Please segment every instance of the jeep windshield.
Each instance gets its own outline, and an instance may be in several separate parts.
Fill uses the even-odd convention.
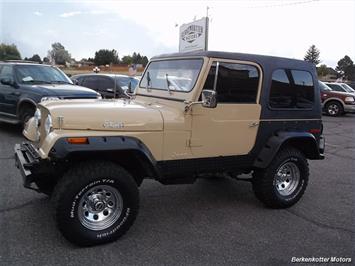
[[[151,89],[171,91],[184,92],[190,92],[193,88],[195,84],[201,69],[203,63],[203,59],[174,59],[170,60],[153,61],[149,64],[145,73],[141,80],[140,85],[141,88],[146,88],[148,92]]]
[[[65,76],[65,74],[55,67],[42,65],[17,65],[15,68],[15,75],[18,82],[22,84],[57,84],[55,83],[62,84],[72,84],[70,80]]]

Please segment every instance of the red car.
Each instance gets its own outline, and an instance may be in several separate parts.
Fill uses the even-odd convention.
[[[332,116],[338,116],[342,115],[346,113],[355,113],[355,97],[353,93],[335,91],[325,84],[323,82],[319,81],[320,93],[322,105],[324,111],[327,115]]]

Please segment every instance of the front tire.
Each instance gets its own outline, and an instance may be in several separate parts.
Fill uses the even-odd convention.
[[[55,214],[58,227],[66,239],[75,244],[82,246],[88,246],[106,243],[117,239],[125,233],[130,228],[134,221],[138,212],[139,204],[139,194],[137,185],[132,176],[124,169],[118,165],[110,162],[86,162],[79,164],[68,171],[58,183],[53,193],[53,199],[55,210]]]
[[[257,198],[270,208],[287,208],[298,202],[304,193],[308,183],[309,171],[308,163],[304,155],[298,150],[290,147],[280,150],[269,166],[265,169],[258,169],[253,172],[253,189]]]

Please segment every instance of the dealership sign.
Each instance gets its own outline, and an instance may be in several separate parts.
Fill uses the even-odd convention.
[[[208,18],[206,17],[187,24],[183,24],[180,28],[179,37],[179,51],[182,52],[198,50],[207,50],[208,46]]]

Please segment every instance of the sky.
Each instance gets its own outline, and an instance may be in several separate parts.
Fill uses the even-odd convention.
[[[178,52],[179,26],[208,15],[210,19],[208,49],[212,50],[270,55],[293,58],[303,59],[307,49],[313,44],[320,50],[321,63],[332,67],[336,66],[338,61],[346,55],[350,56],[355,62],[355,0],[272,0],[198,1],[192,0],[138,1],[134,0],[126,1],[66,1],[0,0],[0,43],[15,43],[23,57],[30,57],[35,54],[45,57],[53,42],[61,42],[75,59],[94,57],[95,51],[102,49],[116,49],[120,57],[137,52],[150,57],[163,53]]]

